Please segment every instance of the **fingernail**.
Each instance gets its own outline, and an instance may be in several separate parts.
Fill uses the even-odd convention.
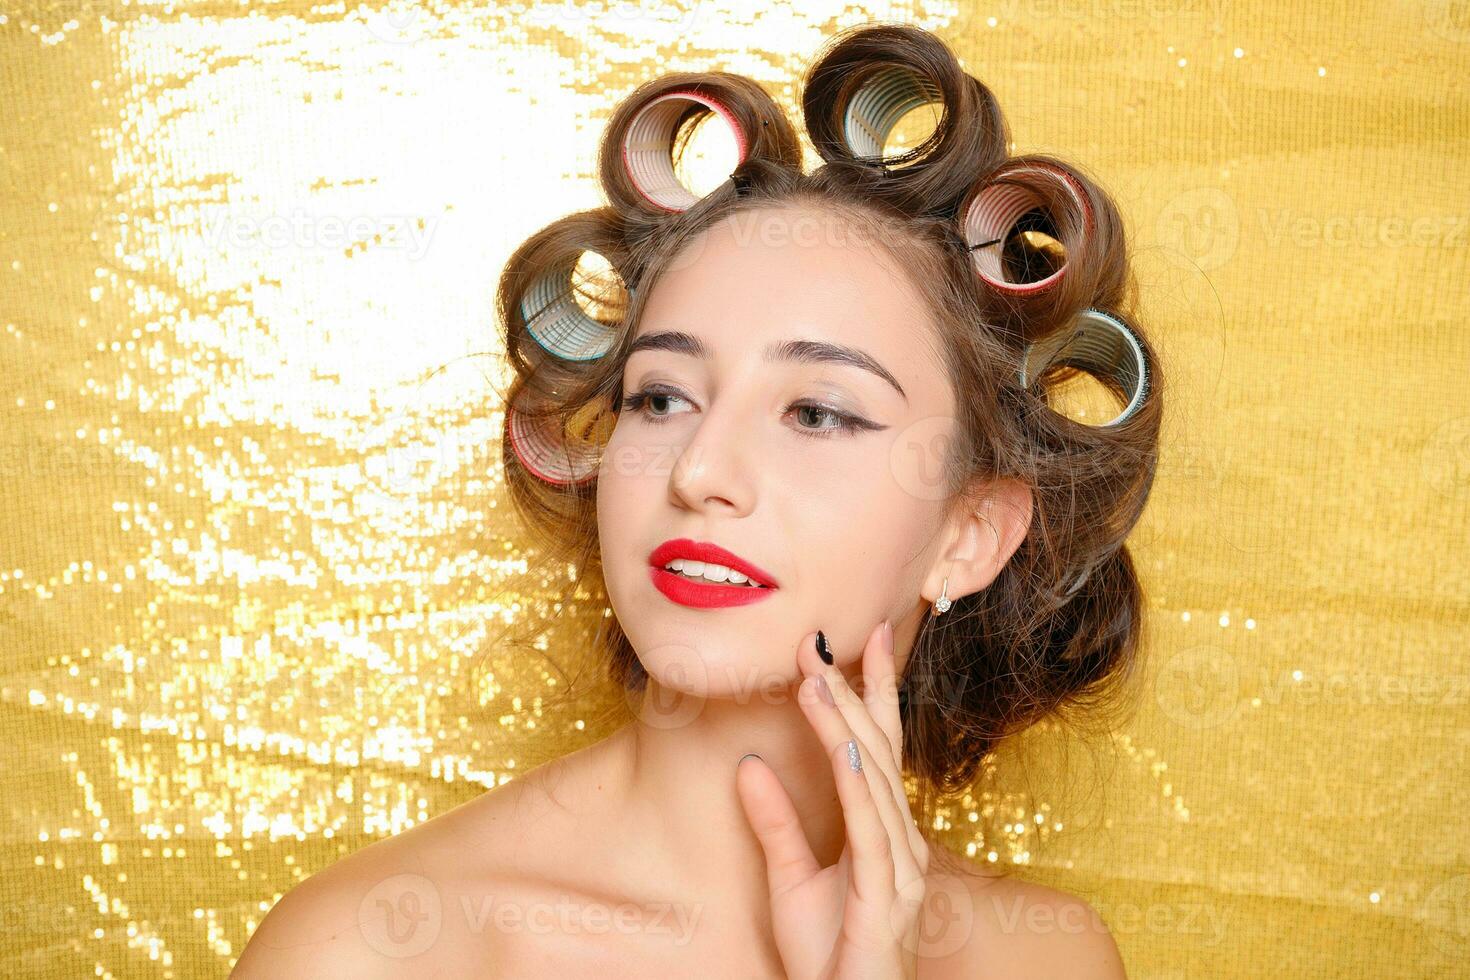
[[[894,636],[892,624],[889,620],[885,619],[883,625],[883,642],[890,657],[894,655]]]
[[[816,679],[816,686],[818,694],[827,706],[835,707],[835,702],[828,685],[824,677],[818,675]]]
[[[863,768],[860,753],[856,741],[852,739],[847,740],[848,763],[853,772],[861,773]]]
[[[737,762],[737,768],[746,758],[750,758],[752,757],[763,760],[757,753],[745,753]]]
[[[825,664],[832,665],[834,661],[830,646],[823,631],[819,630],[817,634],[816,644],[819,655]]]

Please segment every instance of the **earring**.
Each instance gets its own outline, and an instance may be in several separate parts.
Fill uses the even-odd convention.
[[[947,596],[947,578],[946,576],[940,596],[934,604],[935,616],[948,611],[952,604],[951,600]]]

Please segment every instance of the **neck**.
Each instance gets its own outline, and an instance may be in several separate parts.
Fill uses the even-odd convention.
[[[638,844],[638,873],[651,894],[697,896],[733,929],[754,929],[769,936],[770,917],[764,853],[747,820],[736,789],[736,766],[743,755],[754,751],[773,770],[790,798],[816,860],[824,868],[837,862],[845,843],[845,826],[830,759],[795,697],[800,677],[788,686],[719,698],[697,698],[663,686],[651,675],[635,720],[618,730],[606,743],[614,758],[620,792],[611,801],[607,818]],[[900,675],[915,637],[922,608],[894,622]],[[849,682],[862,670],[860,662],[843,667]]]
[[[627,830],[643,842],[653,863],[648,869],[666,886],[686,895],[708,896],[727,914],[738,916],[750,925],[769,924],[764,852],[747,821],[736,789],[736,766],[743,755],[754,751],[771,767],[790,796],[814,855],[823,867],[836,862],[845,844],[845,825],[828,755],[796,699],[796,684],[740,697],[702,698],[663,688],[650,676],[638,718],[615,734],[624,767],[626,792],[622,798]]]

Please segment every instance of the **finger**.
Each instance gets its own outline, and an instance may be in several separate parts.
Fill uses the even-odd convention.
[[[887,737],[879,728],[855,693],[848,687],[845,676],[837,665],[828,665],[816,654],[816,634],[810,634],[798,650],[798,663],[804,674],[822,676],[826,679],[836,707],[851,730],[864,744],[872,746],[873,761],[864,765],[864,773],[867,777],[886,828],[897,852],[912,851],[912,816],[906,816],[908,806],[903,791],[901,774],[893,772]],[[899,813],[894,800],[895,792],[904,800],[904,814]],[[873,650],[874,638],[879,635],[876,628],[869,636],[868,650]],[[906,872],[900,877],[900,885],[908,877]]]
[[[928,872],[929,846],[913,819],[911,806],[903,782],[903,753],[905,741],[899,704],[894,632],[891,620],[885,619],[879,625],[864,652],[865,681],[863,699],[874,719],[887,735],[892,753],[891,781],[896,800],[906,816],[911,846],[916,856],[921,874]]]
[[[924,873],[928,860],[928,846],[916,825],[896,757],[891,754],[888,738],[862,700],[848,685],[845,675],[835,666],[827,666],[818,659],[812,670],[827,679],[837,708],[856,735],[866,744],[873,747],[874,764],[869,767],[875,780],[880,780],[883,785],[873,785],[882,817],[894,841],[899,877],[896,885],[901,888]],[[874,656],[877,644],[881,639],[881,626],[871,635],[864,661]]]
[[[903,737],[898,701],[897,676],[892,625],[885,619],[875,630],[864,651],[863,660],[864,682],[863,699],[874,718],[887,735],[893,758],[902,766]]]
[[[902,736],[896,685],[896,670],[891,653],[891,628],[886,629],[881,621],[868,635],[862,655],[862,670],[864,675],[862,700],[869,705],[878,704],[884,710],[871,712],[882,720],[883,736],[897,760],[901,758]],[[845,669],[850,661],[841,651],[833,650],[835,665],[828,665],[817,655],[814,634],[809,635],[798,648],[797,664],[803,674],[817,673],[824,669]],[[891,691],[884,693],[883,682],[885,674],[893,678]]]
[[[798,665],[804,674],[821,674],[827,678],[835,693],[839,680],[842,687],[851,690],[841,669],[845,665],[841,655],[834,651],[835,665],[826,665],[817,654],[814,639],[808,639],[798,649]],[[869,665],[885,654],[881,647],[883,625],[880,623],[869,635],[863,654],[865,696],[859,703],[865,706],[863,713],[871,718],[873,713],[866,709],[866,699],[876,686],[868,677]],[[901,755],[893,751],[894,738],[874,720],[859,725],[854,718],[848,717],[858,733],[867,743],[878,747],[881,742],[895,761],[901,759]],[[898,728],[896,692],[892,697],[893,723]],[[896,789],[902,792],[901,775]],[[844,717],[853,713],[843,709]]]
[[[863,902],[888,903],[895,894],[894,845],[881,814],[865,768],[871,756],[835,707],[825,703],[817,693],[817,676],[808,676],[798,690],[798,700],[829,756],[842,807],[848,842],[851,849],[851,881],[856,894]],[[888,908],[887,903],[875,907]]]
[[[804,882],[822,869],[810,847],[791,799],[774,771],[758,756],[750,755],[737,762],[737,793],[747,820],[760,843],[765,857],[769,891],[773,899]]]
[[[927,858],[926,847],[912,817],[909,803],[897,774],[891,770],[892,763],[880,743],[864,741],[860,731],[853,731],[864,748],[863,762],[864,773],[868,775],[869,789],[889,840],[894,870],[894,887],[901,890],[923,875]],[[875,744],[880,746],[875,750],[865,748]],[[876,730],[876,726],[869,723],[868,730]],[[886,765],[891,771],[883,771]]]

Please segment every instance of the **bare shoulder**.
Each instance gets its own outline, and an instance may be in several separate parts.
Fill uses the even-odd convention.
[[[371,909],[374,893],[405,857],[396,837],[376,842],[325,868],[289,889],[274,905],[250,937],[231,974],[232,978],[260,978],[291,975],[383,977],[394,976],[394,963],[375,948],[359,920],[359,910]]]
[[[462,960],[483,962],[491,930],[468,934],[456,913],[466,897],[501,888],[506,877],[515,875],[515,854],[527,852],[523,838],[537,823],[520,817],[530,783],[517,780],[495,788],[407,830],[368,845],[306,878],[280,898],[252,934],[230,976],[235,980],[286,976],[349,977],[359,980],[422,975],[426,966],[448,967]]]
[[[948,927],[929,933],[940,938],[928,957],[921,956],[921,969],[929,978],[1008,978],[1066,976],[1072,980],[1125,980],[1126,973],[1118,947],[1102,917],[1086,900],[1064,891],[986,869],[949,851],[939,857],[931,864],[932,888],[948,893],[925,904],[950,908]]]

